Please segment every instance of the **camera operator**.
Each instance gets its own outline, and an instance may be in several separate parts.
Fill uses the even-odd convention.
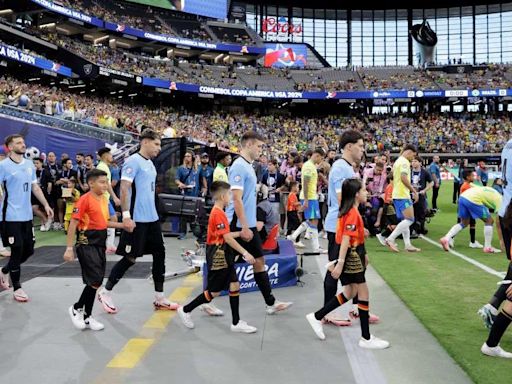
[[[420,234],[426,234],[425,223],[427,212],[427,202],[426,195],[429,190],[433,188],[434,182],[431,175],[422,165],[422,159],[417,155],[412,161],[411,183],[417,192],[419,197],[413,206],[416,220],[412,227],[413,231],[412,236],[417,236]]]
[[[384,203],[383,196],[386,185],[387,174],[384,169],[384,163],[377,161],[374,167],[365,172],[363,181],[366,185],[369,193],[368,196],[369,201],[367,205],[369,209],[366,210],[366,217],[369,231],[373,235],[379,232],[379,229],[381,225]]]

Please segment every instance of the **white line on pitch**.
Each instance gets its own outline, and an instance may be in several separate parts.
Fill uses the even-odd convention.
[[[357,384],[364,384],[368,383],[377,384],[386,384],[387,381],[378,363],[373,351],[358,347],[357,344],[360,338],[360,331],[359,327],[338,327],[342,338],[354,378]],[[315,257],[317,263],[323,279],[326,272],[325,264],[326,258]]]
[[[461,253],[451,249],[450,248],[449,252],[454,255],[481,269],[490,274],[494,275],[502,279],[506,276],[504,272],[499,272],[473,259]],[[420,235],[420,239],[421,238],[430,243],[442,249],[444,248],[440,244],[433,240],[423,235]]]

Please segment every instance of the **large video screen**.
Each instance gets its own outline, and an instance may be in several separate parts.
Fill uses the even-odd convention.
[[[127,0],[127,1],[140,4],[147,5],[185,12],[218,19],[225,19],[227,16],[227,0]]]
[[[281,68],[288,67],[303,68],[307,66],[307,46],[302,44],[294,44],[272,43],[265,43],[266,51],[264,59],[264,67],[270,67]]]

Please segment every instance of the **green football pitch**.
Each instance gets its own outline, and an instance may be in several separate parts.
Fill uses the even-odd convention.
[[[423,239],[412,240],[413,244],[422,249],[420,253],[413,254],[404,252],[394,253],[380,245],[376,239],[370,239],[367,244],[370,263],[454,359],[476,383],[511,383],[511,362],[505,359],[491,358],[481,354],[480,348],[488,335],[488,331],[477,314],[477,310],[488,301],[497,287],[497,283],[500,279],[458,257],[439,248]],[[438,203],[440,210],[427,226],[428,232],[427,237],[437,242],[451,227],[456,221],[456,205],[452,203],[453,183],[442,183]],[[492,254],[484,254],[481,250],[469,248],[469,231],[466,229],[455,238],[455,250],[499,272],[507,270],[508,262],[504,253]],[[500,345],[506,350],[512,350],[512,334],[510,330],[504,336]],[[483,244],[483,224],[480,220],[477,224],[476,235],[478,241]],[[493,245],[499,248],[496,230]],[[398,239],[398,243],[403,249],[403,241]]]
[[[376,239],[368,239],[367,246],[370,263],[454,359],[469,375],[477,383],[510,383],[511,362],[507,360],[487,357],[480,353],[480,347],[489,334],[477,314],[477,310],[488,301],[497,287],[498,278],[458,257],[446,252],[422,239],[413,240],[413,244],[423,250],[419,253],[413,254],[404,252],[394,253],[380,245]],[[456,222],[456,205],[452,204],[452,183],[444,183],[441,188],[438,204],[440,210],[427,226],[429,232],[427,236],[436,241]],[[508,264],[504,253],[494,254],[484,254],[481,250],[469,249],[469,232],[466,228],[455,240],[455,250],[497,271],[504,272]],[[41,233],[37,231],[37,246],[66,244],[63,234],[53,232]],[[512,329],[505,333],[501,343],[504,349],[512,351]],[[477,222],[477,240],[483,243],[483,222]],[[499,247],[496,232],[493,246]],[[403,241],[398,239],[399,246],[403,247]],[[383,319],[383,321],[393,321],[393,319]],[[379,304],[373,304],[374,309]],[[411,344],[410,348],[417,347]]]

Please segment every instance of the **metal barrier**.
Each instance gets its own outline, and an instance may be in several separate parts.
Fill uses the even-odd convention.
[[[135,144],[134,138],[131,134],[123,132],[101,128],[91,125],[63,118],[56,117],[39,113],[25,109],[2,104],[0,107],[0,113],[17,118],[31,121],[49,126],[53,128],[60,129],[103,140],[106,142],[123,144]]]

